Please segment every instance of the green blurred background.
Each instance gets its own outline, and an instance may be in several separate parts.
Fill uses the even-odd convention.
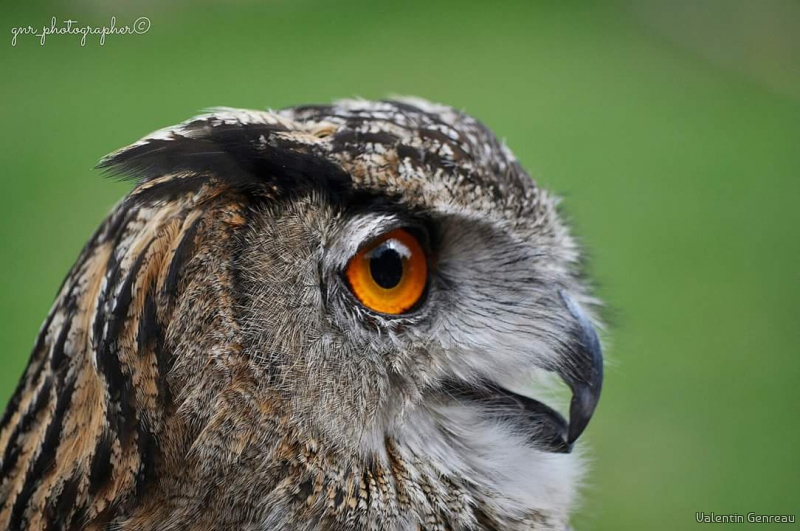
[[[103,179],[91,168],[102,155],[210,106],[279,107],[352,96],[418,95],[462,108],[482,119],[507,141],[537,180],[565,196],[565,207],[592,256],[592,272],[611,311],[609,367],[603,399],[586,437],[594,465],[575,527],[586,530],[676,530],[695,526],[695,512],[800,514],[800,237],[800,3],[776,0],[581,2],[375,2],[335,1],[192,3],[123,2],[112,8],[99,1],[4,4],[0,9],[6,40],[1,45],[0,107],[5,122],[0,128],[0,283],[0,404],[7,402],[58,286],[86,239],[128,186]],[[146,35],[108,37],[103,47],[90,35],[84,48],[74,36],[50,36],[44,46],[24,35],[11,47],[12,26],[49,24],[50,16],[102,27],[113,14],[120,26],[146,15],[152,23]]]

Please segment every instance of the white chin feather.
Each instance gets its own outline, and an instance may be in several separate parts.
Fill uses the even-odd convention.
[[[577,491],[584,474],[583,461],[578,450],[570,454],[546,452],[532,447],[525,434],[515,432],[513,428],[483,418],[475,407],[463,405],[447,405],[428,412],[418,411],[409,416],[397,436],[397,443],[412,455],[424,456],[441,474],[463,478],[478,486],[481,492],[474,494],[499,514],[522,517],[536,511],[546,515],[553,520],[561,520],[565,525],[576,503]]]

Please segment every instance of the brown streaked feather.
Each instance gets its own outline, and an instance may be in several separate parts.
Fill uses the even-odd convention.
[[[150,208],[130,198],[119,204],[84,251],[63,286],[45,326],[0,430],[0,446],[3,450],[0,484],[0,529],[73,528],[104,524],[147,490],[159,449],[164,415],[170,410],[164,377],[170,365],[169,354],[164,351],[165,332],[186,267],[198,247],[197,240],[203,238],[202,229],[218,226],[221,221],[207,218],[219,212],[225,189],[200,188],[191,198],[182,197]],[[238,208],[224,208],[223,219]]]

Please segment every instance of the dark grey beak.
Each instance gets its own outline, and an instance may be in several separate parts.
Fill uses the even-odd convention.
[[[580,437],[592,417],[600,397],[603,380],[603,362],[601,346],[596,331],[586,315],[577,303],[565,292],[560,289],[559,294],[576,322],[574,330],[575,336],[571,342],[571,351],[568,356],[568,361],[564,368],[559,371],[562,377],[571,389],[573,394],[570,406],[570,415],[567,441],[570,446]]]

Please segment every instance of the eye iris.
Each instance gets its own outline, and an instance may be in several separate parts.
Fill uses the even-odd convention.
[[[386,245],[382,245],[371,253],[369,264],[371,276],[378,285],[385,289],[390,289],[396,287],[402,279],[404,270],[404,263],[402,258],[396,250]]]
[[[374,240],[370,245],[365,246],[350,259],[344,272],[349,288],[363,306],[377,312],[392,315],[400,315],[411,309],[420,301],[426,290],[428,274],[427,258],[424,250],[415,236],[404,229],[396,229]]]

